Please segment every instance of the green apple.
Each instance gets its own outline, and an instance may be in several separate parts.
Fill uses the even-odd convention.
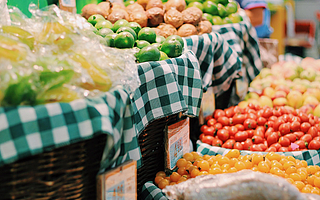
[[[88,19],[88,22],[92,24],[94,27],[98,21],[104,21],[105,19],[102,15],[98,14],[93,14],[95,15],[91,15]]]
[[[100,20],[102,21],[98,21],[95,25],[95,27],[98,31],[99,30],[103,28],[108,28],[112,29],[113,27],[112,23],[110,21],[106,20]]]

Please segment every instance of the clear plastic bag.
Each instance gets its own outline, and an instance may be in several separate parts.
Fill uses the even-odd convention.
[[[273,176],[269,174],[247,170],[244,170],[234,173],[200,176],[172,186],[167,186],[163,191],[169,199],[183,200],[205,200],[209,199],[226,200],[245,200],[249,199],[270,200],[296,200],[319,199],[320,196],[318,197],[311,195],[307,196],[302,193],[293,185],[282,178]]]
[[[0,24],[7,25],[11,24],[10,23],[10,19],[8,10],[7,5],[7,0],[0,0],[0,11],[1,15],[0,20]]]
[[[59,101],[68,102],[78,98],[98,95],[102,92],[106,92],[111,88],[118,85],[123,85],[129,93],[135,90],[140,84],[135,62],[134,51],[111,48],[104,45],[104,39],[94,33],[95,28],[82,17],[79,15],[63,11],[54,5],[49,6],[40,10],[34,4],[30,4],[29,9],[32,14],[32,18],[28,18],[15,7],[5,8],[0,6],[0,14],[6,10],[9,14],[11,20],[10,24],[0,21],[0,80],[1,84],[0,91],[0,102],[2,106],[12,105],[45,103]],[[30,87],[30,94],[24,94],[22,85],[25,85],[27,80]],[[16,97],[21,97],[19,101],[8,100],[8,95],[14,93]],[[12,84],[18,86],[12,88]]]

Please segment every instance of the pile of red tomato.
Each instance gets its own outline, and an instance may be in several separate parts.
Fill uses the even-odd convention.
[[[320,150],[320,131],[319,118],[311,114],[306,114],[302,112],[284,107],[271,108],[267,106],[261,107],[258,105],[249,104],[245,109],[235,106],[222,110],[217,108],[211,116],[206,117],[206,124],[201,126],[201,134],[199,139],[203,142],[211,145],[231,149],[274,152],[301,151],[311,149],[316,150]]]

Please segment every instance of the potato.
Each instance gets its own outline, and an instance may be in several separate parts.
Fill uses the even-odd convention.
[[[155,7],[153,8],[152,8],[146,11],[146,14],[148,18],[148,25],[151,26],[157,26],[161,23],[163,22],[164,16],[164,12],[161,8]]]
[[[109,15],[107,19],[112,23],[114,23],[118,20],[120,19],[124,19],[128,20],[129,16],[127,12],[125,10],[121,9],[114,9],[116,10],[112,10],[112,11]]]
[[[171,9],[167,11],[164,15],[164,19],[165,23],[170,24],[174,26],[176,28],[180,27],[183,23],[183,20],[181,12],[177,11],[179,10],[173,9]]]
[[[168,0],[165,5],[165,7],[166,11],[171,10],[169,9],[173,8],[177,9],[179,12],[183,12],[181,11],[185,10],[186,6],[186,4],[185,0]]]
[[[202,15],[203,14],[201,10],[199,8],[195,7],[190,7],[186,9],[187,10],[182,11],[182,14],[183,22],[187,24],[191,24],[196,25],[201,21]]]
[[[108,15],[110,14],[111,8],[111,3],[109,2],[100,2],[98,5],[104,13],[103,17],[104,16],[107,20]]]
[[[141,27],[146,27],[148,24],[148,18],[145,11],[141,11],[139,12],[134,12],[129,15],[128,21],[131,22],[138,22],[136,23],[140,24]]]
[[[161,0],[151,0],[147,3],[146,8],[146,10],[150,10],[149,9],[157,7],[163,9],[163,4]]]
[[[159,28],[152,28],[156,33],[156,35],[160,35],[161,31]]]
[[[198,34],[200,35],[206,33],[211,33],[212,31],[212,26],[211,22],[210,22],[206,20],[202,21],[200,21],[197,27]]]
[[[95,14],[100,14],[104,16],[103,13],[104,13],[103,11],[98,5],[94,4],[89,4],[85,5],[82,9],[82,13],[81,15],[87,19],[92,15]]]
[[[111,4],[111,8],[114,10],[115,9],[124,9],[124,11],[126,7],[125,6],[123,3],[115,2]]]
[[[144,11],[144,8],[139,4],[135,2],[135,3],[132,4],[127,6],[126,9],[126,10],[128,13],[129,14],[134,13],[132,12],[137,12]]]
[[[137,0],[137,3],[141,5],[141,7],[142,5],[144,9],[145,9],[147,5],[149,0]]]
[[[178,35],[182,37],[187,37],[193,35],[197,35],[198,33],[197,29],[194,25],[190,24],[184,24],[178,29],[177,34]]]
[[[165,24],[163,23],[161,24],[156,28],[160,29],[160,34],[158,34],[166,38],[171,35],[177,35],[177,31],[175,27],[170,24]]]

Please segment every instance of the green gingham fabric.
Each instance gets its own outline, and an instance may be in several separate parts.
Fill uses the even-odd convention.
[[[141,194],[141,199],[146,200],[168,200],[168,199],[162,191],[163,190],[159,189],[156,185],[154,185],[152,181],[148,181],[150,182],[146,182],[143,186]]]
[[[54,103],[32,106],[0,107],[0,166],[11,163],[20,159],[54,149],[63,146],[68,145],[91,138],[99,134],[108,134],[107,143],[104,154],[105,158],[101,164],[102,169],[108,168],[113,165],[117,165],[127,160],[132,159],[137,160],[140,167],[141,161],[141,154],[133,121],[133,110],[128,93],[121,87],[117,87],[99,97],[88,99],[80,99],[67,103]]]
[[[138,69],[138,73],[141,83],[138,89],[134,93],[132,100],[135,110],[134,116],[137,130],[139,133],[149,124],[154,120],[175,114],[180,112],[184,112],[183,114],[190,116],[198,116],[200,108],[202,95],[202,86],[199,65],[198,61],[192,51],[186,50],[182,55],[176,58],[169,59],[162,61],[145,62],[143,63],[137,64]]]
[[[239,14],[243,17],[243,21],[239,23],[220,25],[215,25],[211,27],[213,27],[213,31],[218,33],[228,42],[232,49],[236,51],[241,59],[243,64],[242,71],[243,80],[249,84],[259,73],[263,66],[262,62],[260,58],[260,53],[258,41],[258,37],[255,28],[251,24],[249,19],[243,10],[239,10]]]
[[[235,52],[222,36],[219,33],[213,32],[209,34],[195,35],[183,38],[185,44],[188,48],[194,52],[199,61],[202,79],[202,84],[205,91],[208,87],[212,87],[215,94],[217,96],[228,90],[233,80],[238,77],[238,75],[241,70],[242,63],[236,51]]]
[[[305,151],[301,151],[283,152],[275,152],[281,155],[290,156],[292,156],[297,159],[307,161],[308,165],[319,165],[320,167],[320,150],[309,150]],[[197,144],[197,152],[201,153],[203,155],[207,154],[210,155],[215,155],[217,154],[224,155],[230,151],[230,149],[228,149],[220,147],[212,146],[208,144],[200,142],[198,139]],[[250,151],[242,150],[240,151],[241,155],[249,155],[253,153],[258,153],[264,155],[268,153],[269,152],[256,152]]]

